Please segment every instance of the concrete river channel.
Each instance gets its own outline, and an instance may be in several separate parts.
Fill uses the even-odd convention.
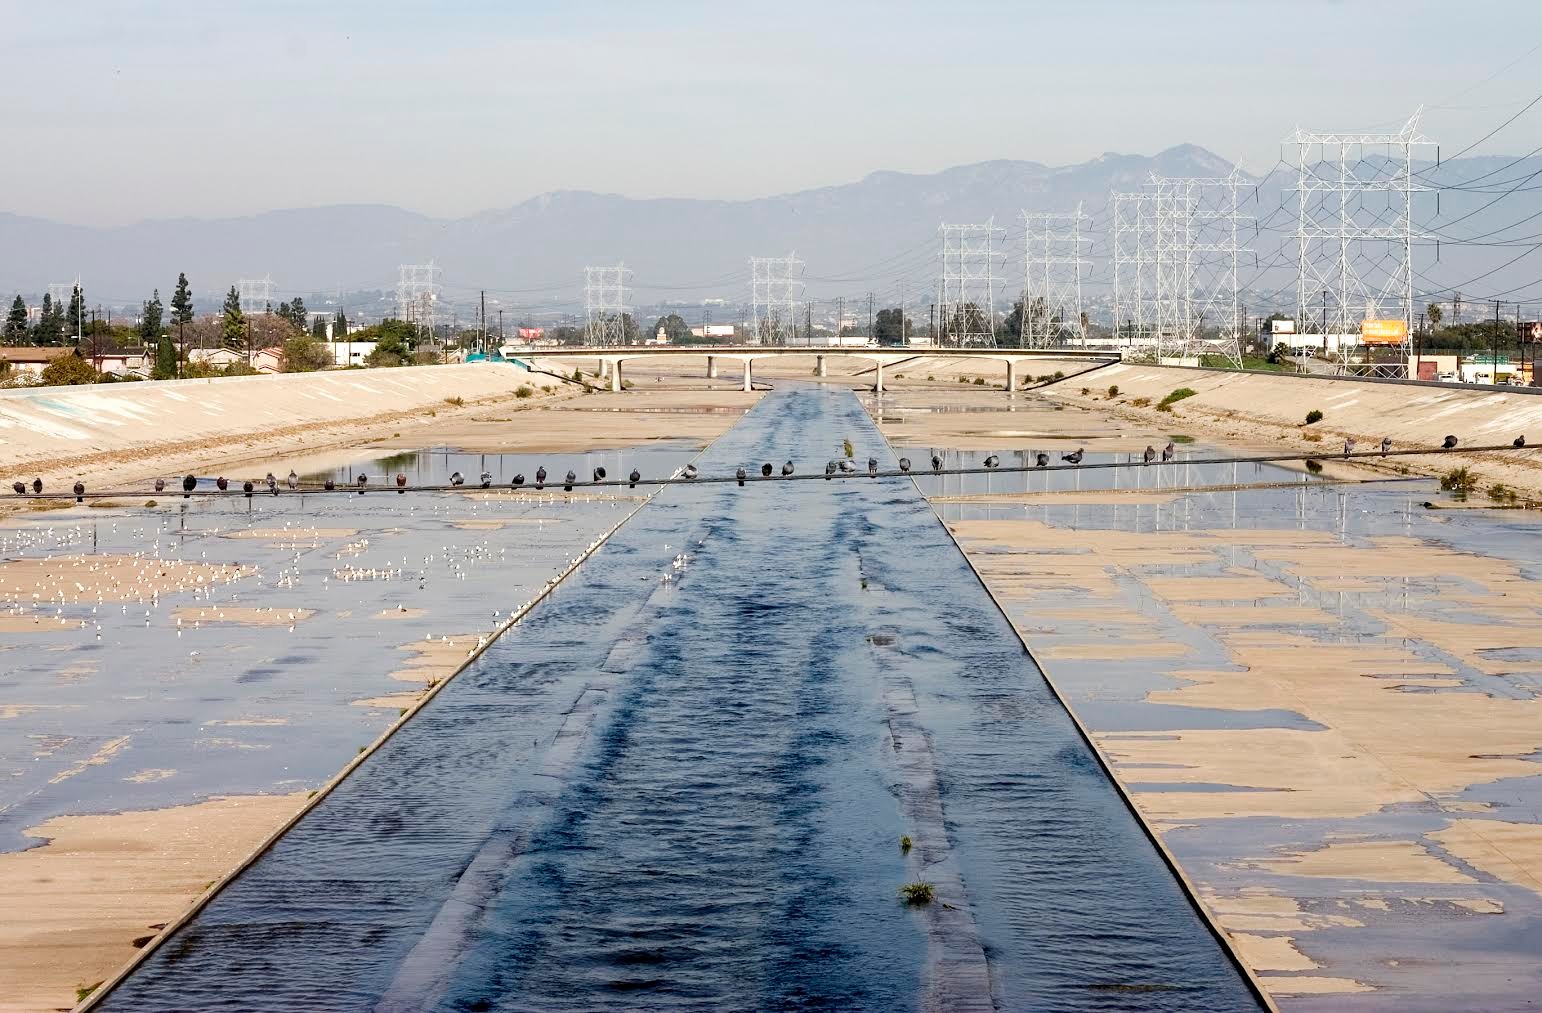
[[[853,481],[668,487],[103,1000],[100,1009],[477,1010],[682,1009],[1234,1010],[1259,1008],[1246,982],[1195,910],[914,483]],[[896,461],[851,392],[792,385],[771,394],[701,456],[704,474],[789,459],[817,471],[850,440],[858,460]],[[905,905],[898,888],[919,879],[936,886],[932,905]]]

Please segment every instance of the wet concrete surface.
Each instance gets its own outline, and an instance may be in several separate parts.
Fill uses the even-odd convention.
[[[684,1009],[1253,1009],[1256,1003],[1121,801],[992,602],[911,484],[850,482],[668,488],[137,971],[104,1005],[110,1009]],[[851,394],[783,383],[702,458],[707,473],[793,457],[806,470],[840,454],[843,439],[887,466],[894,460]],[[916,878],[936,881],[940,897],[929,909],[902,905],[897,887]]]

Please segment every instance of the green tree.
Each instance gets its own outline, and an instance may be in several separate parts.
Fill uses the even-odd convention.
[[[879,345],[904,345],[907,336],[914,333],[913,325],[908,318],[904,318],[901,308],[884,308],[877,312],[874,322],[875,339]]]
[[[41,313],[35,336],[36,343],[40,345],[57,345],[62,343],[63,333],[63,320],[62,311],[53,301],[50,294],[44,294]]]
[[[98,382],[99,376],[96,370],[81,355],[78,348],[71,354],[60,356],[43,368],[41,375],[42,384],[50,386],[91,384]]]
[[[344,339],[348,334],[348,322],[343,310],[339,309],[336,313],[333,322],[333,329],[332,338],[334,341]]]
[[[184,325],[192,323],[194,319],[194,313],[193,302],[189,284],[184,271],[179,273],[176,287],[170,304],[172,308],[172,322],[179,325]]]
[[[5,321],[3,334],[6,342],[15,345],[24,343],[27,337],[28,325],[28,309],[22,297],[18,294],[14,298]]]
[[[178,358],[177,351],[169,333],[162,333],[156,337],[156,352],[152,375],[152,379],[174,379],[178,374]]]
[[[284,372],[309,372],[329,367],[334,364],[331,350],[328,345],[312,336],[304,334],[295,334],[284,341],[282,346],[283,368]]]
[[[407,364],[412,360],[413,344],[416,338],[416,328],[407,322],[388,318],[380,324],[365,328],[353,336],[352,340],[374,342],[376,346],[365,360],[368,366],[397,366]]]
[[[1427,316],[1431,330],[1438,330],[1443,317],[1443,311],[1439,304],[1435,303],[1430,303],[1427,307]]]
[[[310,334],[312,338],[322,341],[326,340],[326,331],[327,321],[325,317],[318,315],[312,320],[310,328]]]
[[[221,340],[225,347],[238,350],[245,347],[247,335],[245,316],[242,311],[238,289],[232,285],[224,300],[222,310],[223,316],[221,330]]]
[[[652,330],[652,334],[657,334],[660,330],[664,331],[666,339],[671,343],[678,343],[691,337],[690,327],[683,318],[676,314],[672,313],[658,319]]]
[[[73,286],[65,323],[68,334],[74,336],[84,336],[90,328],[85,318],[86,314],[82,289],[78,285]]]
[[[139,327],[139,336],[143,344],[147,348],[153,343],[158,342],[161,336],[163,317],[163,307],[156,288],[151,300],[143,304]]]
[[[290,319],[296,329],[302,332],[306,331],[308,326],[308,311],[302,297],[296,296],[291,305]]]

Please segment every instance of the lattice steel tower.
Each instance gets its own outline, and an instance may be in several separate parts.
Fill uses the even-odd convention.
[[[992,218],[982,224],[941,224],[938,229],[942,239],[941,259],[942,269],[939,281],[939,344],[960,347],[978,346],[991,347],[995,346],[994,277],[996,258],[995,239],[1003,230],[995,226]]]
[[[1243,328],[1238,270],[1240,254],[1253,252],[1242,245],[1243,225],[1253,220],[1240,212],[1239,191],[1246,182],[1238,168],[1225,177],[1152,177],[1147,186],[1152,208],[1152,273],[1154,277],[1154,342],[1159,357],[1189,358],[1203,354],[1220,355],[1232,366],[1241,366],[1241,335]]]
[[[585,343],[592,346],[610,346],[623,344],[626,340],[626,320],[630,312],[628,279],[632,272],[619,262],[613,266],[591,266],[585,268],[585,310],[586,314]]]
[[[794,254],[780,258],[751,257],[752,317],[749,344],[791,344],[797,333],[799,296],[803,289],[802,279],[804,263]]]
[[[1064,346],[1069,338],[1085,345],[1086,330],[1082,322],[1082,277],[1088,262],[1083,255],[1082,225],[1087,220],[1079,201],[1074,212],[1020,212],[1024,230],[1025,278],[1021,316],[1021,331],[1024,348],[1047,348]]]
[[[411,322],[421,328],[426,327],[430,335],[434,332],[442,271],[432,260],[425,265],[400,265],[396,298],[398,319]]]
[[[274,283],[270,275],[260,279],[238,279],[237,286],[241,312],[245,315],[250,315],[268,312],[272,306]]]
[[[1318,320],[1326,334],[1351,335],[1358,344],[1361,320],[1369,319],[1401,320],[1410,333],[1414,320],[1412,247],[1417,235],[1412,224],[1412,194],[1429,188],[1416,184],[1413,164],[1415,148],[1435,144],[1419,132],[1421,106],[1397,133],[1318,133],[1298,128],[1286,143],[1293,146],[1297,171],[1298,231],[1297,321]],[[1321,306],[1320,316],[1311,310]]]
[[[1153,275],[1154,193],[1142,192],[1111,192],[1112,223],[1114,345],[1134,351],[1154,350],[1154,281]]]

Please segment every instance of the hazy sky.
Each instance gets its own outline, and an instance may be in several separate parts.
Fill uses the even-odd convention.
[[[1476,139],[1542,90],[1542,4],[1534,0],[1472,0],[1466,3],[1294,0],[1120,0],[756,3],[346,0],[179,0],[1,0],[0,83],[8,130],[0,171],[0,210],[95,225],[180,215],[219,216],[338,202],[383,202],[445,217],[510,205],[550,189],[593,189],[643,196],[747,197],[849,181],[881,168],[924,172],[997,157],[1067,164],[1112,151],[1149,153],[1184,141],[1200,144],[1258,171],[1276,163],[1280,140],[1298,124],[1331,129],[1397,125],[1421,102],[1430,105],[1425,129],[1449,154]],[[1478,150],[1520,154],[1542,144],[1542,106]]]

